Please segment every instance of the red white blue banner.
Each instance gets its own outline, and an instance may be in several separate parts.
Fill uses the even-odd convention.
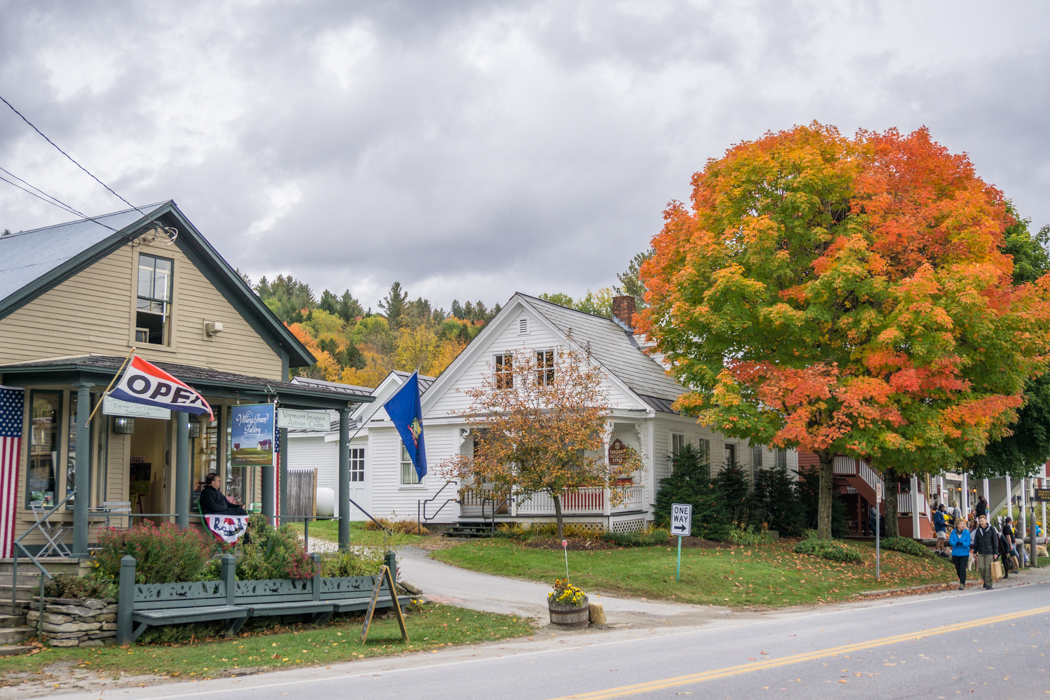
[[[109,395],[127,402],[142,404],[165,408],[179,412],[185,412],[199,415],[208,414],[210,419],[214,419],[212,409],[204,397],[188,385],[138,356],[134,356],[120,381]]]
[[[207,528],[219,539],[228,544],[236,544],[246,531],[249,516],[215,514],[203,515]]]

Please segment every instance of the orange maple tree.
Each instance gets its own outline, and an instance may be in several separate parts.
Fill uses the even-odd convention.
[[[665,227],[653,240],[654,256],[641,267],[650,307],[641,314],[641,326],[672,364],[673,372],[691,391],[678,399],[678,407],[728,435],[816,453],[820,460],[819,537],[830,538],[834,455],[863,457],[885,472],[942,472],[1010,430],[1026,380],[1045,371],[1050,340],[1050,279],[1015,286],[1011,279],[1013,260],[1002,252],[1004,230],[1011,222],[1002,193],[979,179],[966,155],[950,154],[922,129],[904,136],[895,130],[844,137],[835,128],[815,123],[736,145],[693,177],[692,208],[673,201],[665,212]]]

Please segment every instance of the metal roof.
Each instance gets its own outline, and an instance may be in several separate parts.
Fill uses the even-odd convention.
[[[655,410],[667,413],[675,413],[670,404],[687,390],[666,372],[664,368],[641,349],[631,333],[612,320],[565,307],[530,296],[518,293],[521,298],[536,312],[552,323],[565,335],[571,335],[576,343],[588,349],[598,362],[625,384]]]
[[[436,378],[420,374],[418,378],[421,395],[427,391],[436,380]],[[409,379],[413,373],[399,370],[394,370],[391,372],[404,380]]]
[[[0,236],[0,301],[47,274],[86,250],[112,236],[115,230],[119,231],[146,217],[135,208],[96,217],[92,220],[82,220]],[[149,216],[165,203],[156,203],[139,208]]]

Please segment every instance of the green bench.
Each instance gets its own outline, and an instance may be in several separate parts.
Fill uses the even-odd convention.
[[[377,576],[331,578],[320,577],[319,556],[313,555],[316,573],[313,578],[304,580],[279,579],[271,580],[241,581],[235,579],[235,559],[229,554],[223,556],[220,581],[138,584],[134,583],[135,559],[126,555],[121,562],[120,587],[118,601],[117,644],[132,644],[147,628],[159,626],[226,620],[226,634],[237,634],[249,618],[266,616],[309,615],[314,624],[326,623],[333,614],[368,609]],[[392,607],[391,595],[383,588],[377,601],[376,609]],[[397,596],[397,605],[404,606],[410,601],[410,596]],[[388,566],[394,564],[391,551],[387,556]]]

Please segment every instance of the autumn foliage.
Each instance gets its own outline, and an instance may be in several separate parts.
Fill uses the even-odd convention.
[[[820,537],[830,537],[832,459],[836,452],[864,457],[881,469],[941,472],[1008,432],[1020,406],[1025,382],[1045,370],[1050,332],[1049,280],[1014,286],[1012,258],[1004,253],[1004,231],[1012,221],[1002,193],[977,177],[967,156],[951,154],[922,129],[910,134],[861,132],[848,139],[832,127],[814,123],[737,145],[694,176],[691,208],[673,201],[665,213],[665,227],[653,240],[654,256],[641,267],[650,308],[641,315],[641,325],[672,364],[675,375],[692,390],[677,405],[728,435],[817,453],[821,460]]]

